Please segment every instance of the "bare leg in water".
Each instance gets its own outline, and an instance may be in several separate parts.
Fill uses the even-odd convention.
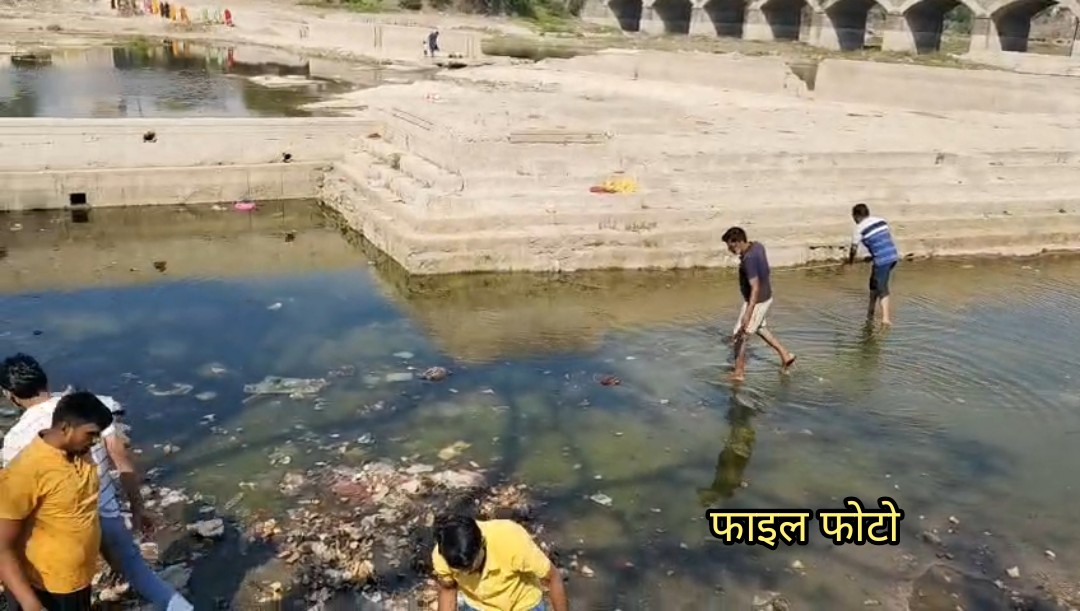
[[[892,326],[890,302],[890,297],[887,295],[880,298],[882,313],[882,325],[887,327]]]
[[[768,329],[763,327],[758,330],[757,335],[776,351],[782,363],[782,372],[786,372],[795,361],[795,355],[788,351]],[[745,380],[745,356],[747,335],[740,332],[735,338],[735,345],[736,361],[731,380],[737,382]]]

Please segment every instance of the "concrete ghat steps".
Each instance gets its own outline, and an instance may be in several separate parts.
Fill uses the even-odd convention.
[[[388,167],[396,166],[400,172],[414,180],[422,186],[428,188],[432,188],[440,192],[450,192],[461,191],[464,187],[464,182],[461,176],[450,172],[417,155],[405,151],[381,139],[368,138],[360,141],[360,150]],[[356,153],[346,155],[345,162],[358,157]],[[362,157],[356,161],[363,162]]]
[[[358,231],[414,273],[448,273],[473,270],[565,270],[604,267],[668,267],[731,264],[730,259],[717,242],[725,223],[717,221],[643,233],[582,227],[524,227],[516,231],[444,234],[427,233],[428,223],[414,216],[413,211],[397,203],[388,191],[356,182],[336,167],[324,182],[324,199],[342,212]],[[1037,217],[989,219],[981,224],[968,219],[927,219],[916,224],[906,220],[900,240],[904,250],[935,254],[964,254],[982,252],[1024,254],[1040,252],[1048,243],[1067,248],[1080,248],[1080,218],[1075,215],[1044,215]],[[851,224],[845,219],[832,223],[802,227],[789,224],[754,226],[754,237],[767,243],[773,263],[778,266],[803,263],[837,255],[836,249],[813,249],[821,244],[842,246],[850,232]]]
[[[713,242],[732,221],[722,218],[692,219],[683,223],[647,228],[585,225],[519,225],[513,229],[482,231],[468,231],[456,226],[444,226],[444,219],[420,217],[394,205],[384,193],[362,186],[355,189],[362,200],[358,205],[374,213],[428,247],[437,250],[472,250],[534,243],[539,240],[583,240],[586,245],[631,245],[635,243],[648,243],[655,248],[671,246],[681,242]],[[1007,231],[1014,235],[1043,233],[1049,228],[1056,232],[1068,227],[1080,237],[1080,215],[1051,214],[974,218],[970,216],[929,216],[919,219],[906,218],[895,224],[901,240],[904,234],[916,235],[923,239],[971,234],[992,234],[997,231]],[[841,216],[834,220],[808,225],[800,225],[760,222],[748,226],[757,237],[795,241],[806,244],[844,244],[851,232],[851,222]],[[355,188],[346,178],[347,188]]]
[[[667,190],[644,189],[638,193],[623,195],[590,194],[586,185],[536,190],[519,186],[514,190],[484,192],[481,200],[456,191],[449,194],[424,185],[404,172],[398,171],[367,156],[352,155],[340,166],[356,178],[387,188],[407,205],[460,215],[506,212],[518,214],[534,212],[576,212],[584,210],[599,212],[624,212],[634,208],[662,209],[666,208],[724,210],[732,206],[766,208],[789,205],[796,202],[802,207],[845,207],[858,200],[873,205],[889,205],[930,201],[962,205],[971,200],[1030,200],[1032,193],[1038,193],[1041,199],[1068,199],[1080,189],[1080,172],[1065,168],[1047,173],[1017,172],[1006,180],[978,181],[971,177],[961,180],[942,174],[943,181],[927,184],[933,176],[926,177],[923,182],[895,184],[869,177],[864,183],[853,177],[851,181],[833,180],[821,185],[810,185],[803,181],[774,181],[766,186],[721,184],[673,185]],[[512,185],[516,181],[503,179]]]
[[[721,188],[753,188],[795,185],[806,188],[866,188],[893,185],[957,185],[1050,182],[1061,180],[1080,180],[1080,166],[1045,166],[1034,172],[1029,166],[997,166],[945,167],[928,166],[885,168],[862,167],[733,169],[720,166],[708,170],[696,171],[676,167],[660,172],[644,168],[627,170],[624,175],[637,181],[641,189],[653,191],[672,189],[686,190],[696,185],[717,185]],[[494,194],[511,194],[525,190],[575,188],[582,192],[613,174],[593,173],[587,176],[572,176],[555,174],[529,175],[493,172],[486,175],[458,177],[461,185],[456,191],[483,192]],[[349,162],[363,162],[353,156],[348,158]],[[410,174],[403,166],[402,174]]]
[[[709,219],[698,222],[646,229],[615,227],[598,227],[594,225],[560,226],[524,226],[514,230],[467,232],[425,232],[422,227],[409,226],[436,249],[463,250],[482,249],[499,245],[508,247],[519,242],[526,244],[540,240],[580,239],[589,244],[630,245],[647,243],[657,248],[671,247],[683,243],[714,243],[732,223],[726,219]],[[978,220],[945,216],[905,221],[897,226],[897,239],[901,244],[908,234],[923,239],[1010,231],[1015,235],[1072,230],[1080,237],[1080,215],[1041,215],[1035,216],[990,218]],[[851,221],[840,218],[833,222],[823,222],[810,225],[795,225],[777,222],[763,222],[745,227],[756,238],[790,240],[805,244],[840,245],[847,244],[852,231]]]
[[[441,252],[419,249],[408,254],[405,265],[414,274],[440,274],[470,271],[568,271],[594,269],[658,269],[735,266],[735,260],[721,247],[686,247],[678,249],[657,249],[650,246],[598,246],[583,248],[567,243],[546,248],[522,248],[516,251],[467,251]],[[1080,251],[1080,241],[1076,234],[1056,233],[1036,236],[986,235],[930,239],[919,242],[918,251],[927,256],[950,256],[995,254],[1020,256],[1044,253],[1047,241],[1060,245],[1054,249]],[[801,244],[768,241],[770,261],[775,268],[825,261],[829,253],[820,256]]]
[[[580,175],[582,168],[594,168],[605,161],[611,171],[631,167],[655,165],[655,151],[664,151],[664,165],[695,171],[724,167],[735,169],[788,168],[871,167],[875,168],[910,167],[1013,165],[1041,166],[1050,165],[1080,165],[1080,151],[1012,150],[965,154],[961,155],[945,151],[814,151],[802,152],[770,151],[749,154],[704,148],[700,139],[620,135],[604,145],[509,144],[505,138],[466,142],[423,131],[391,127],[384,131],[384,141],[403,151],[420,154],[429,161],[455,173],[470,177],[495,165],[522,174]],[[637,151],[650,151],[645,157]],[[581,160],[591,161],[582,165]]]
[[[411,204],[388,186],[370,182],[352,165],[338,166],[337,171],[367,188],[369,197],[392,203],[391,212],[425,233],[446,233],[518,230],[524,227],[626,227],[638,231],[683,224],[693,224],[718,218],[733,224],[753,225],[774,218],[783,218],[792,223],[812,223],[824,218],[847,219],[849,199],[843,206],[834,204],[814,205],[789,198],[778,204],[729,206],[717,205],[691,206],[684,202],[672,202],[670,207],[656,206],[642,207],[638,201],[615,196],[593,195],[582,205],[537,205],[521,206],[512,201],[477,203],[462,202],[458,205],[448,206],[430,202],[426,205]],[[966,199],[944,199],[945,196],[916,202],[902,202],[892,199],[881,202],[863,197],[879,213],[895,219],[918,220],[923,217],[937,219],[948,215],[975,220],[995,216],[1043,214],[1068,214],[1080,211],[1080,200],[1075,199],[1076,189],[1068,189],[1070,197],[1033,199],[1026,193],[1014,199],[1000,199],[997,193],[961,193]]]
[[[693,192],[642,193],[625,195],[544,193],[532,195],[474,200],[463,198],[440,198],[428,201],[426,209],[436,214],[459,217],[507,214],[572,214],[584,212],[618,214],[639,210],[685,210],[699,213],[745,211],[766,214],[796,206],[806,210],[818,210],[826,213],[847,212],[855,202],[864,202],[873,208],[933,204],[962,207],[970,203],[996,201],[1018,205],[1035,200],[1070,201],[1080,193],[1080,181],[1036,186],[1015,184],[974,187],[967,185],[916,187],[883,187],[848,190],[839,188],[808,191],[798,188],[781,188],[768,190],[707,188]]]

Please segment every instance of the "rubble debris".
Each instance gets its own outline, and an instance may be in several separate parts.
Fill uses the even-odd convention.
[[[445,368],[436,366],[434,367],[430,367],[421,374],[421,378],[428,381],[441,381],[446,379],[451,373]]]
[[[281,484],[305,501],[287,512],[286,519],[272,518],[256,521],[247,530],[254,539],[272,541],[278,550],[278,558],[292,567],[296,584],[311,605],[324,602],[342,591],[362,592],[366,598],[392,604],[399,600],[435,601],[435,586],[430,577],[431,527],[437,514],[448,511],[470,514],[482,519],[509,518],[531,527],[532,507],[524,484],[505,484],[490,486],[481,470],[441,469],[422,463],[409,464],[378,460],[356,467],[342,466],[317,468],[305,473],[291,472]],[[551,547],[539,539],[545,550]]]
[[[387,373],[384,380],[389,383],[406,382],[413,380],[414,376],[412,372],[398,372],[394,373]],[[377,378],[375,383],[378,383]]]
[[[279,376],[268,376],[256,384],[248,384],[244,386],[244,393],[252,395],[261,395],[284,394],[292,398],[302,398],[318,394],[329,384],[324,378],[311,379],[278,377]]]
[[[753,611],[789,611],[791,606],[787,599],[778,592],[769,591],[759,595],[755,595],[753,599],[752,606]]]
[[[200,537],[207,539],[218,539],[224,536],[225,528],[224,520],[220,518],[201,521],[188,525],[187,530],[192,533]]]

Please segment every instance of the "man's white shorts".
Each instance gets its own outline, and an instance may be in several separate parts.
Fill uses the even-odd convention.
[[[770,299],[755,305],[750,321],[746,329],[746,334],[755,334],[761,329],[767,327],[767,315],[772,303],[772,297]],[[748,303],[744,301],[734,328],[733,335],[739,332],[742,320],[745,315]]]

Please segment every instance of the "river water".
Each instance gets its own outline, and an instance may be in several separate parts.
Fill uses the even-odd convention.
[[[305,57],[271,49],[246,47],[216,47],[183,41],[145,40],[122,46],[25,49],[15,54],[0,54],[0,117],[59,117],[63,118],[148,117],[234,117],[309,116],[316,113],[299,108],[303,105],[357,88],[375,86],[384,82],[407,82],[430,72]]]
[[[578,551],[595,577],[573,576],[569,588],[583,609],[749,609],[753,595],[780,590],[800,608],[895,608],[907,593],[901,586],[943,555],[918,536],[958,521],[953,561],[1001,580],[1009,566],[1053,576],[1074,566],[1080,544],[1071,526],[1080,494],[1067,472],[1080,461],[1080,329],[1069,323],[1080,306],[1080,259],[904,262],[894,274],[896,328],[885,334],[862,326],[867,270],[776,271],[770,327],[799,357],[791,375],[779,376],[774,354],[760,342],[752,345],[746,384],[735,390],[724,381],[731,360],[720,338],[733,325],[739,299],[735,277],[724,271],[461,276],[435,279],[406,279],[364,247],[345,240],[315,208],[295,203],[269,205],[250,215],[226,208],[95,210],[90,222],[77,223],[57,212],[4,217],[0,226],[7,252],[0,266],[0,335],[5,352],[28,351],[44,361],[57,387],[71,383],[113,395],[126,405],[147,464],[161,466],[168,481],[219,499],[233,497],[242,481],[255,487],[239,508],[277,504],[276,486],[284,470],[267,457],[310,440],[374,438],[373,455],[433,457],[440,448],[459,440],[472,444],[464,458],[525,481],[546,504],[541,514],[565,551]],[[873,507],[878,496],[892,496],[905,512],[898,546],[833,546],[812,525],[806,547],[725,546],[708,535],[705,509],[840,508],[848,495]],[[318,378],[348,367],[357,375],[333,379],[322,400],[246,399],[242,388],[269,375]],[[453,371],[443,383],[386,380],[434,365]],[[308,449],[296,453],[293,468],[335,458]],[[156,396],[177,383],[193,387],[186,395]],[[211,415],[227,435],[211,435],[204,421]],[[599,492],[612,498],[608,507],[588,499]],[[622,384],[607,387],[598,381],[613,374]],[[163,443],[180,449],[166,457]]]

